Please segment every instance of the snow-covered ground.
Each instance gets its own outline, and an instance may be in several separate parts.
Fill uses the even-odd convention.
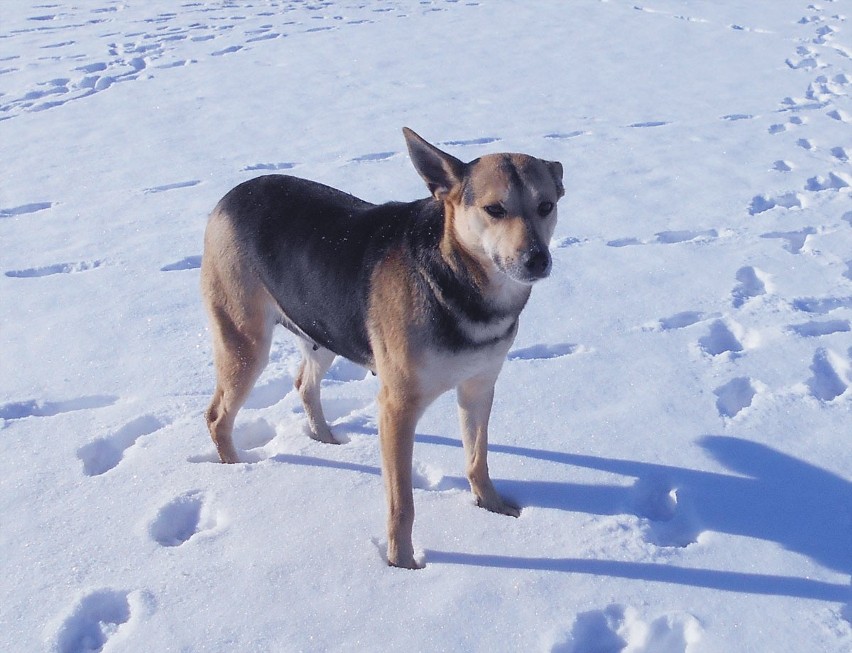
[[[852,651],[852,334],[852,5],[847,1],[654,0],[490,1],[40,0],[1,3],[0,32],[0,651],[560,651],[564,653],[845,652]],[[464,160],[495,151],[521,151],[564,162],[567,188],[554,241],[554,274],[536,287],[500,379],[491,424],[491,470],[499,489],[524,508],[519,520],[477,510],[465,482],[453,395],[441,397],[417,427],[415,544],[427,567],[417,573],[388,568],[383,560],[385,512],[376,429],[376,379],[338,360],[324,385],[326,412],[343,447],[311,442],[292,382],[298,353],[284,331],[236,429],[245,464],[218,465],[201,416],[214,386],[210,342],[197,288],[206,213],[230,187],[255,175],[282,170],[337,186],[372,201],[420,198],[427,193],[404,152],[403,124]]]

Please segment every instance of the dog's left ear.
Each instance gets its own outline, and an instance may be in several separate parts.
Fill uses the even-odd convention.
[[[454,188],[460,184],[464,176],[465,164],[461,161],[430,144],[409,128],[404,127],[403,132],[413,165],[424,180],[435,199],[444,200]]]
[[[552,176],[556,185],[559,198],[563,197],[565,192],[562,180],[563,178],[563,167],[561,163],[556,161],[544,161]]]

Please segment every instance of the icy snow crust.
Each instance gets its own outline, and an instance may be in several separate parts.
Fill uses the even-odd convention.
[[[0,12],[0,430],[0,651],[528,651],[660,653],[755,651],[846,652],[852,650],[850,475],[852,468],[852,169],[852,46],[849,2],[616,0],[493,2],[388,0],[376,2],[42,0],[4,3]],[[453,395],[442,396],[418,425],[415,544],[427,568],[414,573],[385,566],[385,515],[374,398],[380,381],[338,360],[324,385],[326,413],[342,446],[324,446],[309,440],[293,383],[297,350],[283,330],[235,431],[244,464],[218,465],[201,417],[214,385],[209,336],[197,293],[205,215],[229,188],[254,175],[285,171],[333,185],[372,201],[416,199],[426,192],[403,151],[403,124],[465,160],[496,151],[521,151],[564,162],[567,188],[553,245],[554,274],[536,287],[498,384],[491,430],[491,471],[499,489],[524,509],[518,520],[477,510],[464,480]]]

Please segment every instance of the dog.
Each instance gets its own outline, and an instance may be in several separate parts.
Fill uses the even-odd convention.
[[[416,424],[427,407],[443,392],[456,388],[467,475],[477,505],[492,512],[518,517],[520,510],[497,494],[487,467],[488,425],[496,379],[517,332],[519,316],[535,282],[548,276],[553,265],[548,246],[557,221],[557,201],[564,195],[562,164],[522,154],[491,154],[465,163],[403,128],[410,159],[432,195],[418,201],[372,204],[334,188],[285,174],[261,176],[237,185],[218,202],[206,226],[201,271],[202,292],[211,325],[217,385],[205,421],[222,463],[239,462],[232,435],[235,418],[268,360],[274,326],[282,325],[294,333],[303,356],[295,381],[313,438],[323,443],[337,443],[324,417],[320,396],[321,381],[336,356],[342,356],[379,375],[379,438],[388,509],[387,562],[396,567],[419,569],[412,545],[413,514],[412,459]]]

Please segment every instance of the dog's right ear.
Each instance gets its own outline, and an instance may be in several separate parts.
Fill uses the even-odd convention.
[[[435,199],[444,200],[454,188],[460,184],[464,176],[465,164],[461,161],[430,144],[409,128],[404,127],[403,131],[412,163],[425,182]]]

